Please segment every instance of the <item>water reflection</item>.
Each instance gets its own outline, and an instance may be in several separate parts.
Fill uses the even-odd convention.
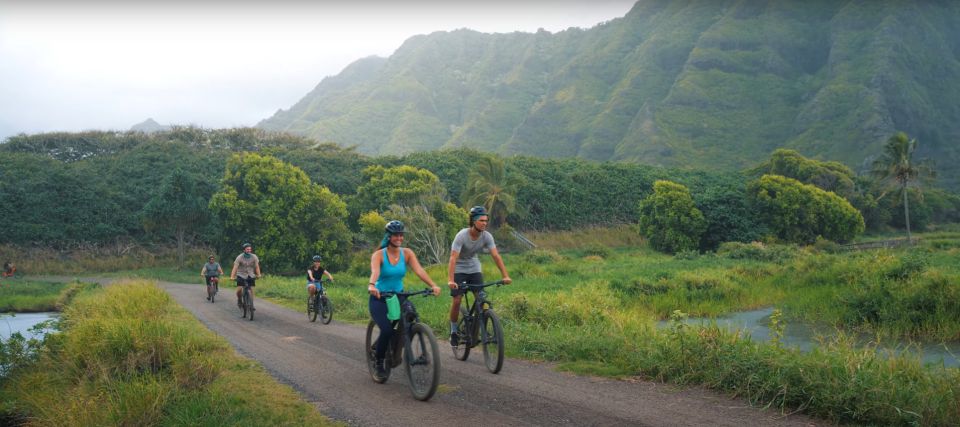
[[[756,341],[769,341],[771,336],[769,325],[773,308],[765,308],[757,310],[740,312],[714,319],[704,318],[687,318],[684,323],[691,325],[709,325],[712,321],[721,327],[732,331],[738,329],[750,334],[751,338]],[[924,364],[943,365],[949,367],[960,367],[960,343],[956,342],[948,343],[910,343],[901,341],[882,345],[877,349],[884,353],[891,351],[897,354],[907,352],[921,352],[921,359]],[[787,322],[781,342],[786,346],[798,348],[802,351],[807,352],[818,346],[817,337],[830,337],[836,334],[834,329],[825,327],[817,327],[796,322]],[[660,321],[657,326],[662,328],[669,327],[669,321]],[[868,342],[866,336],[862,342]]]
[[[57,318],[60,314],[53,312],[49,313],[29,313],[7,314],[0,314],[0,339],[5,340],[9,338],[14,332],[19,332],[26,338],[40,338],[43,334],[35,334],[29,331],[33,326],[42,322]]]

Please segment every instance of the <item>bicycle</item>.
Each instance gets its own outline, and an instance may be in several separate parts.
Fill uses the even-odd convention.
[[[439,348],[433,330],[426,324],[421,322],[412,301],[408,299],[402,302],[400,319],[394,322],[395,331],[388,346],[384,364],[386,375],[381,378],[376,375],[375,341],[379,335],[379,329],[375,321],[371,320],[368,325],[366,333],[365,349],[369,373],[376,383],[386,383],[392,369],[405,362],[405,368],[409,381],[409,386],[415,399],[423,401],[429,400],[436,391],[439,382],[440,370]],[[393,295],[410,297],[418,295],[429,296],[434,294],[430,288],[422,291],[405,293],[381,292],[381,298],[386,298]]]
[[[18,279],[22,278],[24,274],[20,271],[18,269],[15,264],[11,264],[7,266],[6,265],[4,270],[0,274],[0,278],[5,278]]]
[[[250,283],[249,279],[241,279],[243,283],[243,287],[241,297],[241,309],[243,313],[243,318],[247,318],[249,313],[249,319],[251,322],[254,318],[254,312],[255,310],[253,302],[253,298],[250,292]]]
[[[333,306],[326,294],[324,283],[330,283],[331,279],[324,279],[317,283],[317,292],[312,295],[308,295],[307,302],[307,315],[310,322],[315,322],[319,313],[322,324],[330,324],[333,314]]]
[[[209,302],[214,303],[215,296],[218,292],[218,284],[219,278],[215,276],[209,277],[209,283],[206,285],[207,289],[208,298]]]
[[[459,335],[458,345],[451,347],[457,360],[466,361],[472,348],[482,344],[485,365],[491,373],[496,374],[502,369],[504,357],[504,340],[502,326],[499,318],[493,309],[492,303],[486,299],[486,293],[483,289],[490,286],[499,286],[504,284],[503,280],[481,284],[461,284],[458,288],[472,291],[464,293],[463,302],[460,307],[461,315],[457,324]],[[475,299],[472,305],[469,300],[469,294],[475,294]]]

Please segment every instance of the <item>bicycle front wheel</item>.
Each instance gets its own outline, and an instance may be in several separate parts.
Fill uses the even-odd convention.
[[[333,307],[332,303],[326,295],[321,295],[319,303],[320,307],[319,308],[321,318],[323,324],[328,324],[332,321],[333,313]]]
[[[251,321],[254,320],[254,311],[255,311],[253,302],[253,298],[248,289],[245,293],[245,311],[247,311],[249,316],[247,319]]]
[[[439,349],[435,335],[430,327],[422,323],[416,323],[411,328],[409,351],[405,351],[404,358],[412,394],[418,400],[425,401],[430,399],[436,391],[439,383],[440,369]]]
[[[308,296],[307,305],[307,316],[310,322],[315,322],[317,317],[316,303],[315,296]]]
[[[207,285],[208,294],[208,298],[211,303],[214,303],[214,300],[216,292],[214,286],[215,285]]]
[[[493,310],[488,309],[484,313],[484,326],[481,337],[485,364],[487,368],[491,373],[496,374],[502,369],[504,357],[504,341],[502,328],[499,318]]]

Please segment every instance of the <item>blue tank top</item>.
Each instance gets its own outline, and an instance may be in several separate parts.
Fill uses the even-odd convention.
[[[386,247],[383,250],[383,260],[379,277],[375,286],[380,291],[403,292],[403,285],[402,281],[406,272],[406,267],[403,248],[400,248],[400,254],[399,259],[396,265],[391,264],[389,260]]]

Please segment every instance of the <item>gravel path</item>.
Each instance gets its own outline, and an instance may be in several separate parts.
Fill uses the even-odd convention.
[[[258,299],[255,321],[242,320],[232,292],[222,290],[215,305],[206,301],[203,288],[198,285],[160,283],[172,296],[210,329],[227,339],[243,355],[258,360],[277,379],[292,386],[329,417],[356,426],[407,426],[476,424],[496,426],[521,425],[567,425],[734,426],[808,426],[828,423],[796,415],[784,417],[774,412],[751,408],[746,402],[700,388],[680,389],[674,386],[648,381],[626,381],[575,375],[555,371],[551,365],[507,358],[503,371],[497,375],[489,374],[482,363],[482,353],[472,353],[468,362],[454,360],[446,341],[440,341],[442,370],[439,391],[429,402],[418,402],[411,397],[402,368],[395,370],[386,384],[375,384],[368,375],[363,353],[364,330],[358,326],[334,321],[328,325],[308,322],[305,314]]]

